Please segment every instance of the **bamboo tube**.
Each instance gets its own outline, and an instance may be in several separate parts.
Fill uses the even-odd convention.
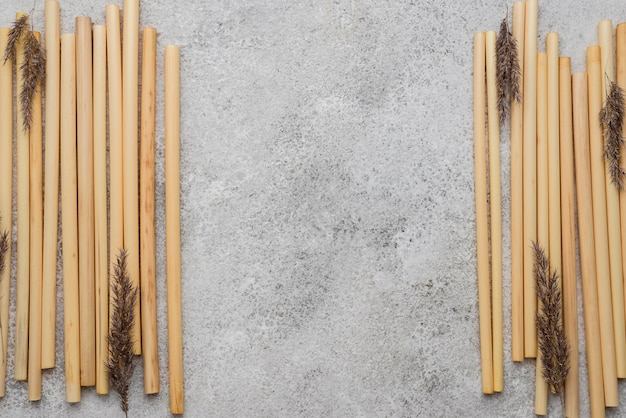
[[[524,302],[523,259],[524,254],[523,225],[523,209],[522,162],[523,104],[512,100],[511,105],[511,243],[511,277],[512,295],[511,299],[512,321],[512,360],[517,362],[524,361],[524,317],[523,306]],[[513,35],[516,40],[518,48],[518,59],[520,63],[520,68],[523,72],[524,30],[524,18],[525,6],[524,2],[516,1],[513,8]]]
[[[170,413],[175,414],[183,414],[184,408],[183,363],[182,340],[181,250],[180,241],[180,52],[179,47],[170,45],[165,47],[165,163],[166,185],[166,255],[167,289],[169,380],[170,396]]]
[[[603,156],[603,148],[601,127],[598,121],[598,116],[601,109],[601,81],[600,46],[592,46],[587,48],[588,94],[589,118],[590,122],[590,148],[593,203],[594,237],[599,308],[599,313],[601,328],[600,333],[601,337],[605,401],[605,406],[618,406],[614,328],[609,265],[609,253],[606,210],[606,195]]]
[[[122,80],[120,14],[119,6],[115,4],[107,4],[106,9],[107,49],[109,118],[109,184],[110,200],[109,207],[110,216],[109,249],[111,254],[117,254],[124,247],[123,222],[123,134],[122,117],[123,113],[122,106]],[[109,269],[114,272],[115,257],[111,255]],[[109,317],[113,311],[109,310]],[[112,294],[109,287],[110,296]],[[110,286],[114,283],[110,282]]]
[[[626,23],[619,23],[616,28],[616,55],[617,73],[616,82],[619,87],[626,90]],[[619,194],[620,216],[621,247],[622,253],[622,261],[626,259],[626,193],[622,192]],[[621,148],[620,161],[620,165],[623,170],[626,170],[626,158],[624,154],[624,148]],[[622,262],[622,281],[626,280],[626,263]],[[626,303],[626,285],[623,292],[624,303]],[[626,135],[626,125],[625,125],[622,136]]]
[[[559,104],[560,126],[560,159],[561,209],[562,265],[563,319],[566,336],[570,350],[569,359],[570,369],[566,379],[565,388],[565,412],[567,417],[574,418],[579,417],[579,386],[578,353],[578,322],[576,257],[574,179],[574,159],[572,121],[572,88],[571,61],[569,57],[559,57]]]
[[[476,222],[477,239],[478,289],[479,304],[482,389],[485,394],[493,394],[493,357],[491,311],[490,301],[491,297],[490,290],[489,249],[488,237],[489,233],[487,199],[487,171],[485,106],[486,108],[485,87],[486,58],[485,51],[485,32],[476,32],[474,38],[474,142],[475,176]]]
[[[143,35],[141,135],[141,205],[141,253],[141,310],[142,332],[142,351],[144,375],[144,390],[146,394],[154,394],[159,392],[160,387],[159,378],[156,294],[155,202],[155,122],[156,90],[156,28],[144,28]]]
[[[61,38],[61,114],[60,122],[61,134],[61,141],[62,223],[63,273],[65,371],[66,381],[66,401],[71,402],[79,402],[81,396],[80,373],[79,304],[78,259],[79,254],[77,221],[77,171],[76,132],[76,87],[75,34],[63,34]]]
[[[108,261],[107,194],[107,129],[106,118],[107,90],[106,27],[102,25],[93,25],[93,129],[94,150],[93,154],[94,168],[94,200],[95,244],[96,325],[96,393],[101,394],[109,393],[108,374],[106,367],[108,360],[108,349],[109,316],[108,307],[109,290]]]
[[[29,288],[30,274],[29,270],[30,266],[29,257],[30,244],[29,183],[30,185],[29,172],[30,151],[29,146],[29,132],[23,129],[24,123],[23,112],[20,100],[16,100],[17,118],[16,116],[17,149],[17,258],[16,296],[15,335],[15,356],[14,375],[16,380],[27,380],[28,356]],[[23,37],[16,45],[16,73],[18,97],[22,89],[23,81],[23,73],[21,69],[23,62]],[[17,20],[25,14],[21,12],[16,15]]]
[[[621,247],[619,193],[617,188],[612,182],[608,161],[603,158],[605,166],[606,208],[607,212],[608,234],[610,277],[613,313],[617,374],[618,378],[626,377],[626,326],[623,293],[624,289],[622,278],[623,271],[621,258],[622,252]],[[598,32],[601,55],[602,103],[604,103],[611,83],[615,81],[615,77],[613,53],[613,41],[612,22],[608,19],[600,22]]]
[[[537,151],[537,218],[538,242],[544,250],[546,254],[550,259],[549,232],[549,188],[548,180],[549,172],[548,149],[548,95],[547,72],[548,58],[546,53],[539,53],[537,57]],[[541,356],[538,351],[536,365],[536,386],[535,415],[547,415],[547,402],[548,386],[543,377],[543,364]],[[538,302],[537,309],[543,309]]]
[[[492,285],[492,319],[494,378],[494,392],[501,392],[503,388],[503,331],[502,270],[502,223],[500,161],[500,144],[499,113],[497,105],[498,96],[496,82],[496,33],[489,30],[486,34],[486,64],[488,107],[488,127],[489,163],[491,220],[491,255],[492,271],[491,275]]]
[[[527,0],[526,4],[524,52],[524,87],[523,120],[524,124],[523,133],[523,214],[524,281],[524,345],[525,357],[532,358],[537,357],[537,336],[535,318],[537,306],[537,301],[534,284],[532,242],[537,240],[537,216],[536,131],[537,115],[536,111],[537,81],[536,69],[537,63],[537,29],[538,9],[537,0]]]
[[[575,154],[578,223],[580,250],[580,262],[581,268],[586,355],[588,372],[588,381],[591,416],[595,418],[605,417],[603,380],[602,351],[600,340],[600,325],[597,292],[593,219],[589,132],[587,89],[587,75],[583,73],[574,73],[572,79],[573,119]],[[567,405],[570,399],[566,398]],[[570,356],[573,350],[571,346]]]
[[[9,234],[9,245],[8,254],[11,255],[12,235],[12,205],[13,191],[12,187],[13,173],[13,94],[13,85],[12,62],[8,61],[4,64],[0,60],[0,211],[2,226]],[[0,277],[0,322],[2,341],[0,349],[0,397],[4,397],[6,384],[7,357],[8,349],[9,308],[11,263],[11,257],[7,256],[5,260],[5,270]],[[0,57],[4,56],[9,34],[9,28],[0,28]]]
[[[93,142],[92,37],[92,30],[91,19],[87,17],[76,17],[76,67],[77,103],[77,145],[78,167],[78,194],[79,251],[80,332],[81,386],[94,386],[96,382],[96,356],[95,349],[96,335],[95,331],[94,232],[94,199]]]
[[[45,176],[43,258],[42,323],[42,368],[46,369],[55,367],[56,293],[57,264],[58,226],[59,174],[60,96],[60,10],[59,3],[55,0],[47,0],[45,4],[45,37],[46,63],[45,140]]]
[[[37,401],[41,399],[41,371],[42,303],[43,247],[43,190],[42,186],[43,174],[42,147],[42,98],[41,85],[38,85],[32,100],[32,120],[30,132],[30,287],[30,301],[28,355],[28,400]],[[33,33],[39,42],[40,34],[37,32]]]
[[[140,292],[139,243],[138,170],[138,89],[139,19],[139,0],[124,0],[123,55],[123,137],[124,205],[124,246],[128,253],[128,264],[129,274],[135,288]],[[141,354],[141,326],[139,301],[141,297],[139,293],[136,306],[133,333],[135,354]]]

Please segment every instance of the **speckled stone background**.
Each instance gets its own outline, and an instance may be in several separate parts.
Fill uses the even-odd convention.
[[[510,278],[509,191],[504,187],[505,393],[489,397],[481,395],[479,352],[475,246],[472,121],[472,41],[474,31],[495,29],[513,1],[453,0],[179,1],[142,1],[140,24],[159,28],[157,204],[160,356],[162,392],[156,396],[143,396],[141,365],[132,383],[131,417],[168,416],[167,348],[164,263],[163,88],[163,45],[174,43],[182,45],[182,234],[186,415],[192,417],[501,417],[533,415],[534,363],[513,364],[510,360]],[[9,384],[0,409],[2,416],[122,417],[116,396],[98,396],[92,388],[84,388],[82,403],[70,406],[64,399],[61,299],[58,320],[58,367],[44,373],[42,401],[28,403],[25,383],[12,381],[14,328],[10,330]],[[621,0],[540,2],[539,45],[542,50],[547,30],[561,33],[561,53],[572,57],[574,71],[582,71],[585,47],[596,42],[596,23],[603,18],[626,21],[626,8]],[[61,1],[63,33],[73,31],[76,15],[90,15],[95,23],[104,23],[105,0]],[[10,0],[0,9],[0,25],[10,25],[17,10],[31,10],[33,1]],[[581,414],[588,415],[583,325],[581,319]],[[509,177],[508,127],[502,136],[502,181],[506,187]],[[37,0],[34,15],[36,28],[43,29],[43,0]],[[551,398],[550,415],[560,415],[559,399]],[[608,416],[626,415],[626,408],[610,410]],[[619,394],[626,400],[626,387],[622,382]]]

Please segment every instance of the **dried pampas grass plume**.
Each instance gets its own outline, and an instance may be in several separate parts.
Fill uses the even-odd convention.
[[[624,93],[623,89],[613,82],[611,82],[605,105],[600,114],[600,121],[603,127],[605,141],[604,148],[604,155],[608,165],[609,172],[611,176],[612,182],[620,190],[624,190],[624,178],[626,174],[620,166],[620,155],[622,146],[624,142],[622,135],[622,131],[624,119]]]
[[[9,230],[4,230],[0,232],[0,276],[3,274],[6,267],[6,257],[8,253],[9,247]],[[0,227],[2,224],[2,218],[0,214]]]
[[[521,86],[521,70],[518,58],[518,49],[516,41],[509,29],[506,16],[501,23],[499,32],[497,37],[496,48],[497,82],[498,100],[499,118],[501,125],[509,117],[510,111],[510,101],[514,100],[519,103],[522,101]]]

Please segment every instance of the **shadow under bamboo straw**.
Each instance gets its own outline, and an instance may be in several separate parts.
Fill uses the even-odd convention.
[[[583,298],[583,306],[589,397],[592,417],[604,417],[605,409],[604,400],[602,352],[596,274],[593,219],[589,129],[587,90],[587,73],[574,73],[572,77],[573,125],[574,134],[577,205],[581,271]]]
[[[13,209],[12,208],[13,190],[12,186],[13,174],[13,99],[13,86],[12,61],[4,63],[0,60],[0,216],[2,216],[2,222],[9,234],[9,246],[7,254],[11,254]],[[11,264],[11,257],[7,256],[5,263],[5,269],[0,276],[0,322],[2,342],[0,368],[0,397],[4,397],[6,385],[6,379],[8,344],[10,282]],[[5,49],[8,41],[9,33],[9,28],[0,28],[0,57],[5,55]]]

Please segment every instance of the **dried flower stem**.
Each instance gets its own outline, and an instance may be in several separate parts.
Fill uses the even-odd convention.
[[[501,23],[496,45],[497,67],[497,79],[498,101],[499,117],[501,125],[509,117],[510,111],[510,101],[514,100],[520,104],[522,98],[521,89],[521,70],[518,57],[518,51],[517,42],[510,31],[508,25],[506,16]]]
[[[603,126],[604,136],[605,140],[604,153],[605,158],[608,164],[608,168],[613,182],[619,190],[624,190],[624,179],[626,173],[620,166],[620,158],[621,148],[624,142],[622,137],[622,133],[624,118],[624,90],[614,82],[610,82],[610,90],[607,96],[605,106],[600,113],[600,121]]]

